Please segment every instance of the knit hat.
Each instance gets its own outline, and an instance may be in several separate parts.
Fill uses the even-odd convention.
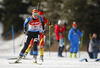
[[[62,24],[63,23],[62,20],[58,20],[58,25]]]
[[[77,25],[76,22],[73,22],[72,26]]]
[[[39,11],[38,14],[39,15],[44,15],[44,12],[43,11]]]
[[[34,9],[33,11],[32,9],[32,15],[38,15],[38,10]]]

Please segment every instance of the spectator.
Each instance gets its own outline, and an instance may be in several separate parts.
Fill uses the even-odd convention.
[[[58,55],[59,57],[63,57],[62,54],[62,53],[64,49],[64,44],[63,33],[61,32],[64,32],[64,28],[62,26],[62,20],[60,20],[59,19],[58,24],[55,25],[55,33],[56,39],[59,43],[58,51]]]
[[[97,38],[97,34],[95,33],[93,33],[93,36],[90,42],[93,54],[93,59],[97,59],[99,50],[99,44],[100,46],[99,41]]]
[[[92,35],[90,33],[89,35],[89,39],[87,47],[87,51],[90,58],[91,59],[93,59],[93,55],[91,45],[90,40],[92,39]]]
[[[70,49],[70,58],[72,58],[72,54],[74,53],[74,55],[75,53],[74,58],[77,58],[77,54],[79,46],[79,36],[80,38],[83,34],[83,32],[81,32],[77,29],[77,25],[76,22],[73,22],[72,27],[69,32],[68,34],[68,38],[71,44]]]

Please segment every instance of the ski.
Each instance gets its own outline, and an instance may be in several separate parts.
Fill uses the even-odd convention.
[[[8,60],[14,60],[18,58],[16,58],[8,58]],[[21,58],[24,60],[32,60],[29,58]]]
[[[9,62],[9,64],[18,64],[22,62],[16,62],[18,63],[13,62]]]
[[[42,65],[42,63],[40,63],[36,62],[38,63],[34,63],[32,64]]]
[[[87,58],[84,58],[80,60],[80,62],[84,61],[88,62]]]
[[[82,62],[82,61],[89,62],[100,62],[100,59],[97,59],[93,61],[88,61],[88,59],[86,58],[84,58],[79,61]]]
[[[97,59],[94,61],[99,62],[100,62],[100,59]]]

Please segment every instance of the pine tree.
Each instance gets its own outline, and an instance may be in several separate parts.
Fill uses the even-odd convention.
[[[76,21],[78,25],[78,28],[82,30],[82,28],[85,32],[84,35],[85,33],[84,38],[87,39],[88,39],[88,34],[91,33],[95,32],[99,35],[100,34],[99,30],[96,29],[100,29],[99,19],[100,15],[99,16],[100,12],[100,1],[98,0],[65,0],[67,1],[63,0],[64,6],[64,10],[63,8],[64,12],[64,14],[63,14],[65,18],[66,16],[66,18],[68,21],[68,26],[69,28],[67,29],[70,29],[73,21]],[[100,39],[100,36],[99,37]]]
[[[22,4],[22,0],[4,0],[4,7],[3,20],[4,18],[3,23],[4,25],[4,29],[3,33],[5,33],[11,30],[11,26],[13,25],[15,29],[14,28],[15,32],[19,32],[18,31],[23,29],[23,25],[24,21],[20,16],[20,14],[29,13],[27,11],[28,5],[23,3]]]

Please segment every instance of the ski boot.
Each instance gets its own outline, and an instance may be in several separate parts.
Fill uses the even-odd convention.
[[[74,58],[77,58],[77,53],[74,53]]]
[[[34,63],[37,63],[37,55],[33,55]]]
[[[43,59],[43,55],[40,55],[40,61],[44,62],[42,61],[45,61]]]
[[[18,56],[17,60],[14,62],[17,63],[22,59],[22,56]]]
[[[26,51],[24,55],[23,54],[23,59],[25,59],[28,53]]]
[[[72,58],[72,53],[70,53],[70,58]]]

